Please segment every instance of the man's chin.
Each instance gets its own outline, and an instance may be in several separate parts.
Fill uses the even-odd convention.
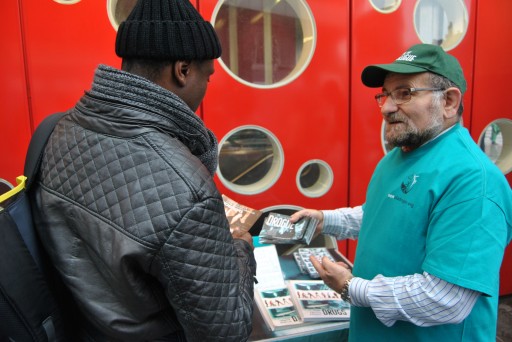
[[[405,139],[402,137],[398,137],[395,135],[386,135],[386,141],[388,144],[390,146],[394,148],[394,147],[398,147],[409,146],[411,143],[410,139]]]
[[[386,131],[385,137],[386,141],[394,147],[400,147],[403,142],[403,136],[400,136],[397,132],[393,130],[388,128]]]

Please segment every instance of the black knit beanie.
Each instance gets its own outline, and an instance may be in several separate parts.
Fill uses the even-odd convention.
[[[191,3],[187,0],[138,0],[132,11],[125,21],[119,26],[116,39],[116,54],[120,57],[168,60],[203,60],[219,58],[221,54],[221,46],[216,33],[211,23],[205,21]]]

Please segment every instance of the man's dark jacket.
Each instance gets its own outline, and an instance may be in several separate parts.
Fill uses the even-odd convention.
[[[232,240],[221,197],[213,181],[211,165],[204,161],[209,147],[216,147],[216,139],[210,146],[204,143],[205,131],[192,111],[175,95],[142,78],[101,65],[96,73],[92,88],[57,125],[46,147],[36,192],[38,227],[44,246],[86,320],[83,325],[94,327],[95,333],[113,340],[151,340],[181,332],[190,341],[242,341],[247,339],[251,331],[255,261],[249,244],[242,240]]]

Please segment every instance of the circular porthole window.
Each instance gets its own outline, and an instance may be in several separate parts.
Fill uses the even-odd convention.
[[[112,25],[116,31],[121,23],[125,20],[131,12],[135,5],[138,0],[107,0],[107,11],[109,19]]]
[[[61,4],[69,5],[74,4],[75,4],[81,1],[82,0],[54,0],[54,2]]]
[[[398,9],[401,3],[401,0],[369,0],[372,6],[379,12],[387,14],[387,13],[391,13]]]
[[[284,163],[284,155],[282,147],[279,141],[270,131],[258,126],[241,126],[228,133],[220,142],[219,157],[219,165],[217,173],[222,183],[232,191],[242,194],[254,194],[263,192],[272,186],[278,179],[282,171]]]
[[[486,154],[500,169],[505,175],[512,171],[512,120],[508,119],[499,119],[490,123],[482,132],[478,140],[479,145]]]
[[[13,189],[13,185],[11,183],[4,179],[0,178],[0,195],[1,195]]]
[[[332,170],[328,164],[321,160],[310,160],[301,166],[297,174],[296,181],[299,191],[306,196],[315,198],[323,195],[331,188],[333,181],[333,174]]]
[[[457,46],[462,40],[467,32],[468,24],[468,14],[467,9],[463,0],[419,0],[416,4],[414,12],[414,24],[416,32],[420,40],[424,43],[439,45],[446,51],[450,50]]]
[[[387,141],[385,137],[386,128],[386,124],[387,124],[385,120],[382,121],[381,130],[381,143],[383,148],[384,154],[386,154],[392,150],[394,146]]]
[[[304,0],[281,0],[277,1],[259,0],[225,0],[218,3],[212,19],[223,48],[222,56],[219,61],[223,68],[235,79],[244,84],[258,88],[272,88],[282,86],[289,83],[298,77],[306,68],[312,59],[316,42],[316,26],[310,9]]]

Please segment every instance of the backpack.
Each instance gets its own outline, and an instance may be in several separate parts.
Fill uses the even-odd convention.
[[[0,196],[0,341],[60,341],[65,340],[63,316],[55,295],[56,287],[51,265],[39,242],[32,219],[30,197],[31,186],[39,170],[44,148],[49,137],[55,126],[64,113],[58,113],[49,116],[39,125],[31,139],[25,162],[24,176],[17,177],[17,186],[8,192]]]

